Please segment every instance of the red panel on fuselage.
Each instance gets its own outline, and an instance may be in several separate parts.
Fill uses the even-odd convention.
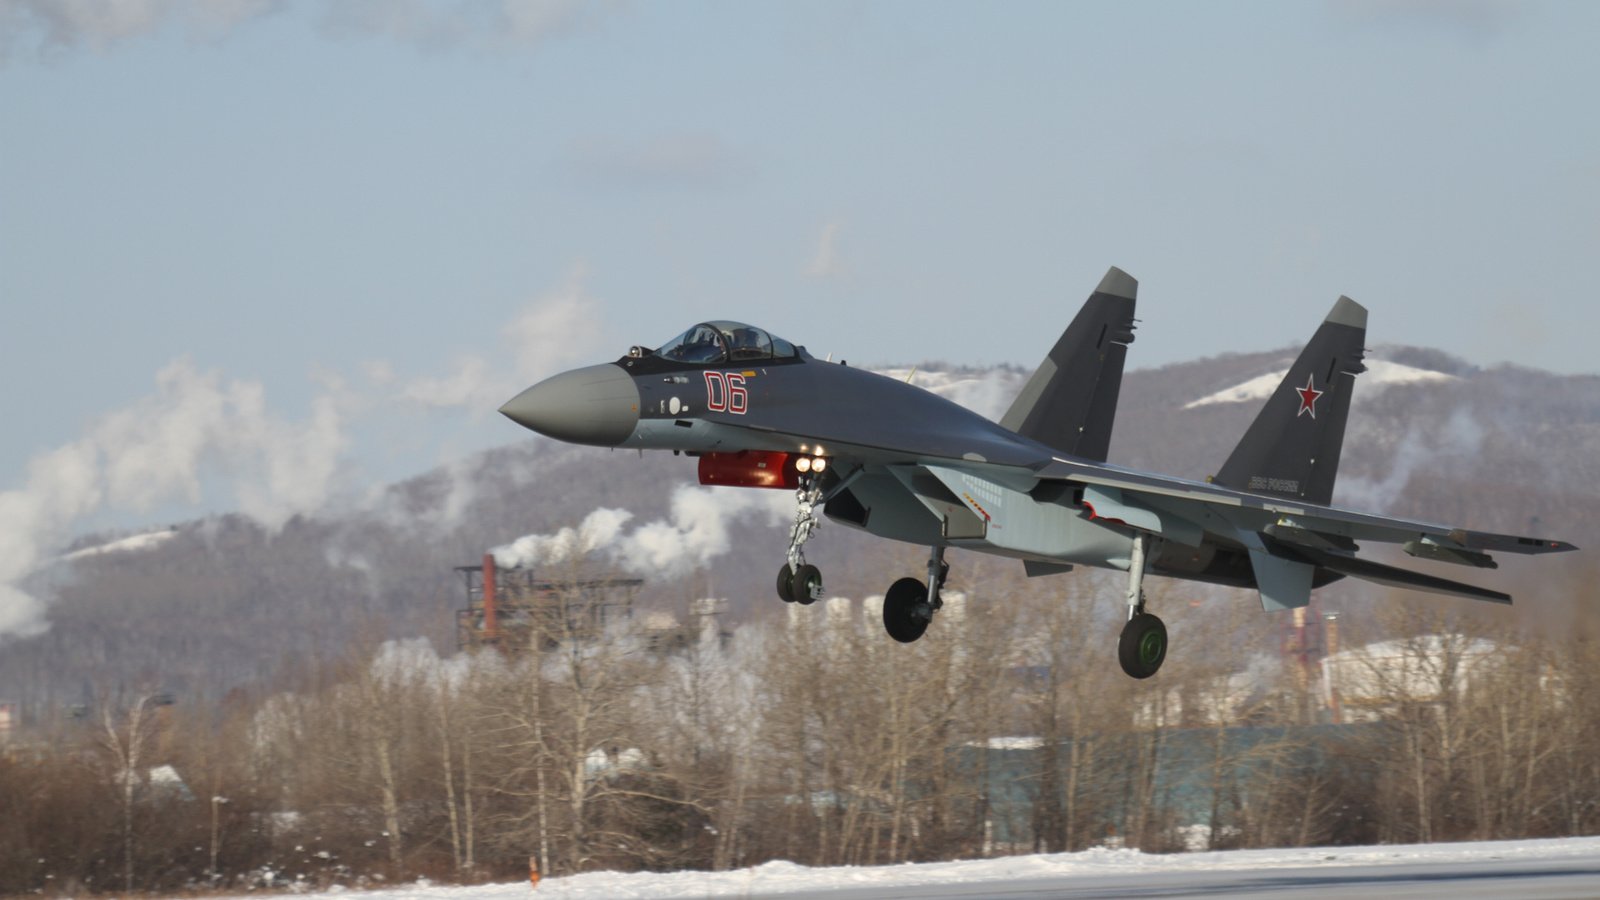
[[[787,489],[796,489],[799,483],[799,474],[792,454],[774,451],[740,451],[735,453],[707,452],[699,457],[698,469],[699,481],[702,485],[714,485]]]

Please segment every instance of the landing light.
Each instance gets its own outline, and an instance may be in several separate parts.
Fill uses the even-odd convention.
[[[800,455],[795,459],[795,469],[801,474],[810,473],[822,473],[827,467],[827,460],[819,456]]]

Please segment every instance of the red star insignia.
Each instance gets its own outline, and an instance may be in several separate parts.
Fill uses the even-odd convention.
[[[1300,398],[1300,406],[1296,417],[1309,412],[1312,418],[1315,419],[1315,402],[1326,392],[1315,389],[1314,384],[1314,375],[1308,375],[1307,387],[1295,389]]]

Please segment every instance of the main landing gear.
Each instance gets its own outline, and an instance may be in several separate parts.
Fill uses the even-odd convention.
[[[787,560],[777,575],[776,586],[778,596],[786,602],[795,602],[808,605],[821,598],[824,591],[820,569],[805,562],[803,546],[821,523],[816,511],[823,494],[821,477],[814,475],[802,475],[797,495],[797,509],[791,532]]]
[[[823,596],[823,585],[820,570],[805,561],[803,546],[821,524],[817,511],[823,496],[821,478],[814,475],[803,475],[796,495],[797,505],[786,561],[776,576],[776,592],[783,601],[810,605]],[[927,567],[927,584],[913,577],[902,578],[891,586],[884,600],[883,619],[887,633],[900,643],[911,643],[922,637],[936,612],[942,605],[940,594],[950,568],[943,558],[944,547],[933,547]]]
[[[911,643],[922,637],[936,612],[942,605],[940,594],[948,575],[949,565],[943,559],[944,547],[932,547],[928,568],[928,584],[911,577],[899,579],[891,586],[884,599],[883,618],[885,629],[892,638],[902,643]]]
[[[1167,654],[1168,638],[1164,622],[1146,610],[1142,585],[1152,536],[1140,532],[1132,539],[1127,596],[1128,617],[1118,640],[1118,659],[1125,673],[1136,679],[1147,679],[1158,672]],[[882,613],[884,627],[891,638],[902,643],[913,643],[923,636],[937,611],[942,607],[941,593],[950,569],[944,558],[944,547],[931,547],[926,583],[911,576],[894,581],[884,598]],[[816,511],[823,495],[820,478],[810,474],[801,479],[786,561],[776,577],[776,592],[785,601],[809,605],[822,598],[823,586],[820,570],[805,561],[803,547],[821,523]]]
[[[1156,616],[1145,611],[1145,601],[1142,585],[1150,539],[1149,534],[1139,533],[1134,539],[1129,570],[1130,578],[1127,598],[1128,606],[1128,619],[1121,633],[1118,648],[1119,661],[1126,674],[1137,679],[1148,678],[1156,673],[1164,660],[1167,649],[1167,633],[1163,622]]]

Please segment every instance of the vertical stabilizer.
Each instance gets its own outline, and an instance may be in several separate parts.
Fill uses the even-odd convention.
[[[1213,481],[1226,487],[1326,505],[1331,501],[1355,376],[1363,371],[1367,309],[1342,295],[1287,373]]]
[[[1000,421],[1002,426],[1072,456],[1099,461],[1106,460],[1128,344],[1133,340],[1136,280],[1118,268],[1112,266]]]

